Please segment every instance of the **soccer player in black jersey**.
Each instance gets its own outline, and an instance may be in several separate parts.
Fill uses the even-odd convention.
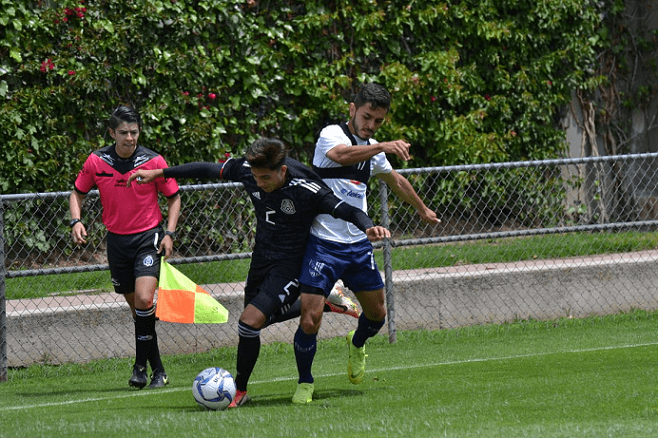
[[[253,143],[243,158],[229,160],[224,163],[190,163],[158,170],[137,171],[129,177],[128,184],[136,180],[138,184],[148,183],[158,177],[177,178],[220,179],[242,183],[254,206],[257,220],[255,240],[250,267],[245,286],[244,310],[239,319],[238,326],[239,342],[238,346],[236,384],[238,392],[232,406],[241,406],[250,399],[247,395],[247,384],[258,358],[260,347],[260,330],[270,323],[273,318],[286,312],[299,299],[299,284],[298,279],[312,221],[319,214],[328,214],[353,223],[368,236],[372,242],[391,236],[387,229],[374,224],[364,212],[338,199],[327,185],[310,169],[299,162],[288,157],[285,145],[277,139],[261,138]]]

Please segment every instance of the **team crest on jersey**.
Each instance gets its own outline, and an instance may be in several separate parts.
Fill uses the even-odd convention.
[[[150,255],[143,259],[143,265],[148,267],[153,266],[154,262],[154,260],[152,256]]]
[[[290,215],[295,214],[296,210],[293,202],[289,199],[284,199],[281,204],[281,211],[285,213]]]
[[[311,276],[312,277],[316,277],[320,275],[321,275],[321,271],[325,264],[320,261],[312,260],[310,261],[309,262],[309,272]]]

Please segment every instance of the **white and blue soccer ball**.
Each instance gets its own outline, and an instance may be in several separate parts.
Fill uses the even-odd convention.
[[[194,380],[192,390],[194,398],[198,404],[212,410],[221,410],[226,409],[233,400],[236,394],[236,388],[233,376],[227,371],[219,367],[210,367],[200,372]]]

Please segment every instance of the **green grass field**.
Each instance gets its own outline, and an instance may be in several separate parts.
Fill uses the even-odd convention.
[[[220,366],[234,372],[236,348],[222,348],[206,354],[164,357],[172,384],[162,390],[134,390],[127,386],[132,360],[114,359],[79,365],[37,366],[9,371],[9,380],[0,384],[0,437],[206,437],[644,437],[658,436],[658,394],[656,381],[658,313],[639,312],[583,319],[564,319],[546,322],[530,321],[438,331],[400,332],[396,344],[389,344],[386,337],[378,336],[369,342],[367,374],[362,385],[351,385],[345,376],[346,348],[343,338],[321,341],[314,368],[316,392],[314,402],[307,406],[292,405],[290,400],[297,384],[293,348],[287,344],[265,345],[248,389],[254,401],[238,409],[213,412],[197,406],[191,395],[191,382],[197,373],[208,366]]]

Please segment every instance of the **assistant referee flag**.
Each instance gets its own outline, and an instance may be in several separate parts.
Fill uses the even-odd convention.
[[[228,321],[228,310],[217,301],[206,291],[172,266],[162,256],[156,311],[156,316],[162,321],[180,323],[224,323]]]

